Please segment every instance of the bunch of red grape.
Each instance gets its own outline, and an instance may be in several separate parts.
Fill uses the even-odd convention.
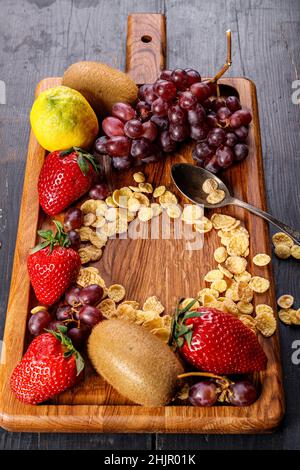
[[[82,347],[88,338],[92,328],[102,320],[102,315],[100,311],[96,306],[101,301],[103,294],[103,290],[98,284],[93,284],[83,288],[75,286],[70,287],[65,294],[64,300],[56,307],[52,313],[43,307],[37,312],[31,315],[28,325],[28,329],[32,335],[37,336],[45,332],[45,330],[51,330],[56,331],[59,325],[65,325],[68,329],[67,334],[71,339],[74,346],[79,349]]]
[[[189,402],[195,406],[213,406],[217,401],[220,394],[218,384],[212,380],[204,381],[196,383],[190,387],[189,394]],[[255,402],[257,398],[257,391],[253,383],[247,380],[242,380],[230,385],[228,389],[228,400],[231,405],[238,406],[248,406]]]
[[[191,138],[197,142],[193,152],[193,158],[198,164],[214,173],[246,158],[248,154],[248,148],[245,143],[248,133],[248,126],[253,118],[248,110],[242,108],[237,96],[217,96],[217,84],[211,81],[202,81],[199,73],[192,69],[163,70],[156,83],[142,85],[139,89],[139,100],[135,108],[125,103],[116,103],[112,109],[112,116],[105,118],[101,124],[105,135],[97,139],[95,143],[95,154],[108,154],[112,159],[113,166],[119,170],[125,170],[143,163],[159,161],[166,153],[175,151],[179,143]]]

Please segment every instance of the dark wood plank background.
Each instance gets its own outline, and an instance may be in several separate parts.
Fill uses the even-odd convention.
[[[0,79],[6,82],[6,105],[0,104],[0,239],[2,246],[0,253],[0,339],[2,335],[7,303],[29,131],[28,116],[37,82],[43,77],[61,75],[68,64],[84,59],[101,61],[124,69],[127,14],[133,12],[157,12],[167,14],[167,54],[169,67],[194,67],[206,77],[214,73],[224,61],[225,51],[224,32],[230,27],[233,34],[233,57],[232,76],[246,76],[254,80],[257,86],[267,191],[269,208],[272,213],[300,230],[299,208],[300,196],[300,119],[299,106],[292,103],[292,82],[300,79],[300,0],[74,0],[0,0],[1,21],[0,32]],[[293,340],[300,340],[300,329],[281,326],[281,342],[287,404],[286,417],[280,429],[272,435],[258,436],[154,435],[104,435],[23,434],[0,431],[0,449],[221,449],[300,449],[300,366],[293,365],[291,360]],[[277,293],[293,293],[300,307],[299,279],[300,263],[295,261],[281,261],[274,259]]]

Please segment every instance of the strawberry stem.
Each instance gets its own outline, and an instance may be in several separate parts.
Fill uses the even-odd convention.
[[[67,335],[67,327],[62,325],[58,325],[57,328],[58,331],[49,330],[45,330],[49,333],[50,333],[55,336],[56,339],[60,341],[62,345],[66,347],[67,350],[63,353],[65,358],[69,357],[73,355],[75,358],[77,372],[77,376],[81,373],[84,368],[84,360],[79,352],[75,349],[71,340]]]
[[[40,230],[36,233],[45,240],[37,245],[31,250],[31,254],[35,253],[40,250],[48,246],[49,246],[49,253],[51,253],[54,247],[54,246],[58,245],[64,247],[69,247],[70,243],[67,233],[63,230],[63,226],[59,221],[53,220],[57,230],[55,236],[52,230]]]
[[[60,154],[61,157],[64,157],[71,154],[71,153],[75,152],[77,157],[77,162],[82,172],[85,176],[89,173],[90,169],[89,163],[91,164],[95,172],[98,173],[99,169],[98,164],[94,156],[83,149],[82,149],[78,147],[72,147],[72,148],[65,150],[61,151]]]

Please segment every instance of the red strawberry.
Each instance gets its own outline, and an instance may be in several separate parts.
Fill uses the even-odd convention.
[[[49,154],[46,158],[40,173],[38,185],[39,200],[40,204],[46,213],[51,216],[57,215],[64,209],[87,192],[95,181],[98,168],[92,155],[81,149],[75,147],[65,151],[56,151]]]
[[[54,237],[52,230],[42,231],[37,232],[45,241],[35,247],[28,257],[27,264],[30,279],[37,298],[40,303],[46,305],[51,305],[58,301],[67,288],[71,286],[75,281],[79,272],[81,265],[80,257],[76,251],[68,247],[70,243],[68,239],[67,234],[63,231],[62,226],[59,222],[54,221],[58,231]]]
[[[84,367],[84,362],[80,354],[75,350],[70,339],[65,334],[68,328],[61,326],[60,331],[42,334],[33,340],[21,361],[14,370],[10,381],[11,389],[19,400],[25,403],[36,404],[43,402],[62,392],[76,383],[79,375]]]
[[[263,370],[266,368],[267,358],[254,333],[248,328],[237,318],[230,314],[225,313],[213,308],[202,307],[193,311],[185,312],[185,310],[179,313],[175,327],[174,336],[179,348],[181,354],[191,364],[198,369],[217,374],[230,374],[245,373]]]

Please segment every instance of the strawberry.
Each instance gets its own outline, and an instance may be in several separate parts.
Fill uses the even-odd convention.
[[[75,281],[79,272],[81,265],[81,261],[77,252],[68,246],[70,243],[67,235],[63,230],[62,225],[58,222],[54,220],[57,230],[55,237],[52,230],[42,231],[37,232],[45,241],[35,247],[28,256],[27,264],[30,279],[37,298],[40,303],[46,305],[51,305],[58,301],[67,288],[71,286]]]
[[[84,363],[83,359],[73,346],[71,340],[66,336],[67,328],[63,326],[59,326],[59,331],[52,331],[38,336],[33,340],[21,361],[13,371],[10,382],[11,388],[18,399],[24,403],[37,404],[47,400],[73,386],[77,381],[84,367]]]
[[[39,176],[38,187],[39,200],[40,204],[46,213],[51,216],[57,215],[64,209],[87,192],[95,181],[98,170],[98,167],[93,156],[80,148],[75,147],[64,151],[55,151],[49,154],[46,158]]]
[[[225,313],[216,309],[207,307],[201,307],[189,312],[187,308],[178,312],[174,330],[174,337],[182,356],[191,364],[198,369],[217,374],[232,374],[245,373],[263,370],[266,368],[267,358],[254,333],[248,328],[237,318],[231,314]]]

